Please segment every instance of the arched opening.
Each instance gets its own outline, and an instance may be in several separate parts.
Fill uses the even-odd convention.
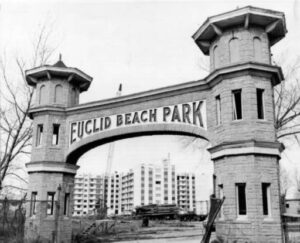
[[[229,41],[229,52],[230,62],[233,63],[240,61],[239,52],[239,42],[238,38],[235,37],[233,38]]]
[[[43,85],[40,87],[39,94],[39,104],[41,104],[41,105],[46,103],[46,89],[45,85]]]
[[[258,37],[254,37],[253,40],[254,57],[254,60],[257,61],[262,61],[262,54],[261,39]]]
[[[82,154],[79,158],[77,163],[80,167],[75,178],[74,197],[74,211],[73,215],[79,219],[93,217],[100,212],[100,208],[105,204],[107,216],[117,219],[126,217],[126,226],[116,223],[114,227],[116,232],[122,231],[119,236],[128,231],[138,233],[140,240],[146,235],[141,232],[142,220],[138,215],[143,207],[156,207],[158,211],[163,206],[172,212],[166,215],[162,214],[149,216],[149,227],[164,227],[164,233],[179,231],[183,228],[199,232],[203,226],[202,221],[207,213],[209,196],[213,193],[212,180],[213,166],[207,148],[208,142],[204,137],[193,134],[169,132],[164,134],[160,132],[150,132],[117,137],[104,140],[92,149]],[[188,219],[182,217],[194,213],[194,218]],[[179,209],[182,216],[172,211],[175,207]],[[160,231],[155,231],[156,238],[159,238]],[[97,201],[99,203],[98,212],[96,207]],[[100,236],[105,240],[105,236]],[[201,239],[201,235],[197,239]]]
[[[59,104],[63,103],[63,97],[64,99],[63,93],[63,89],[62,85],[59,84],[55,86],[54,102],[54,103]]]
[[[179,124],[152,124],[145,126],[137,126],[125,127],[104,131],[95,134],[82,139],[75,143],[70,145],[66,158],[66,162],[72,164],[76,164],[79,158],[86,152],[96,147],[107,143],[132,137],[147,136],[155,135],[159,134],[184,135],[198,137],[209,140],[208,132],[202,128],[196,128],[192,126]]]

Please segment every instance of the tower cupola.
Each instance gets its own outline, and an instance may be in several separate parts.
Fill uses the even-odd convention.
[[[198,46],[205,55],[210,55],[210,70],[213,71],[213,70],[238,63],[251,62],[270,64],[270,47],[276,43],[284,37],[287,31],[285,21],[284,14],[280,12],[248,6],[243,8],[238,9],[218,15],[213,16],[208,18],[192,37]]]
[[[68,107],[76,105],[79,103],[79,94],[87,90],[91,83],[92,79],[93,78],[76,68],[66,66],[60,57],[59,61],[52,65],[45,65],[25,71],[26,79],[27,83],[32,86],[36,87],[36,95],[35,106],[57,106]]]

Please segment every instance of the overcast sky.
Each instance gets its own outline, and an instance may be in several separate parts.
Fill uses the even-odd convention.
[[[34,36],[39,31],[39,26],[45,23],[52,28],[51,45],[57,46],[54,61],[58,60],[58,53],[62,53],[63,60],[67,66],[77,67],[94,78],[89,91],[81,95],[81,103],[102,99],[115,96],[119,82],[123,82],[123,95],[204,78],[208,74],[199,67],[203,59],[203,54],[193,41],[191,37],[207,17],[224,12],[249,5],[283,11],[286,16],[288,33],[285,39],[272,48],[275,59],[283,53],[287,53],[286,57],[290,58],[300,53],[299,41],[300,37],[300,3],[296,0],[277,0],[243,1],[239,0],[179,1],[100,1],[90,1],[86,0],[78,1],[12,1],[2,1],[0,18],[1,50],[6,52],[8,57],[16,54],[21,55],[27,55]],[[159,161],[171,152],[171,159],[176,165],[178,170],[199,171],[211,171],[212,167],[209,162],[202,162],[210,157],[196,150],[183,150],[179,137],[169,136],[157,136],[124,140],[116,143],[113,170],[126,170],[133,164],[143,162],[147,163]],[[104,145],[85,154],[79,163],[81,167],[80,172],[96,173],[104,171],[107,158],[108,146]],[[286,162],[290,167],[300,160],[300,156],[294,147],[287,150],[283,156]]]

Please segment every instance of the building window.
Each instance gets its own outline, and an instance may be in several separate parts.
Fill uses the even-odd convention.
[[[53,215],[54,209],[54,197],[55,193],[53,192],[48,192],[47,195],[47,215]]]
[[[217,179],[215,174],[213,174],[213,194],[216,195],[216,179]]]
[[[64,99],[63,94],[63,87],[60,85],[56,85],[55,87],[54,102],[55,103],[62,103],[63,101],[63,97]]]
[[[53,124],[53,130],[52,141],[52,145],[58,145],[59,137],[59,129],[60,125],[58,124]]]
[[[229,42],[230,59],[230,62],[233,63],[240,61],[239,60],[239,42],[237,38],[232,38]]]
[[[45,85],[43,85],[40,87],[39,100],[39,104],[45,104],[46,102],[46,90]]]
[[[233,112],[233,120],[238,120],[242,119],[242,90],[240,89],[238,90],[233,90],[232,93]]]
[[[264,91],[263,89],[256,89],[257,101],[257,111],[258,119],[264,119],[264,101],[263,97]]]
[[[220,95],[219,95],[215,97],[216,101],[216,124],[219,125],[221,124],[221,102]]]
[[[219,58],[218,51],[218,47],[217,45],[213,47],[213,56],[212,54],[213,58],[213,64],[215,68],[219,67]]]
[[[262,52],[261,41],[259,37],[254,37],[253,40],[254,56],[254,60],[257,61],[261,61],[262,57]]]
[[[271,214],[270,209],[271,209],[270,192],[270,183],[262,183],[262,195],[263,211],[263,215],[268,215],[270,216]]]
[[[36,142],[36,146],[40,146],[42,144],[43,138],[43,126],[42,124],[38,124],[37,127],[37,135]]]
[[[221,185],[218,185],[219,191],[219,195],[220,199],[223,199],[224,195],[223,186],[223,184],[219,184]],[[224,218],[224,211],[223,206],[222,204],[220,211],[220,215],[219,213],[220,217],[220,218]]]
[[[66,193],[65,195],[64,204],[64,215],[68,215],[69,213],[69,209],[70,197],[70,193]]]
[[[31,197],[31,203],[30,212],[30,216],[35,215],[36,213],[36,206],[37,196],[37,192],[32,192]]]
[[[246,183],[237,183],[236,186],[236,192],[237,204],[237,208],[238,216],[248,215],[247,214],[246,196]]]

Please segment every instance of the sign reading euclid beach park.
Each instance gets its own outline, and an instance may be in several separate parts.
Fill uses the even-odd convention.
[[[82,139],[108,130],[132,126],[143,126],[153,124],[163,124],[167,123],[176,124],[182,124],[199,127],[199,128],[206,129],[206,116],[205,101],[196,101],[187,103],[168,106],[153,108],[125,113],[102,117],[98,117],[84,120],[76,121],[70,123],[70,144],[76,143]]]

